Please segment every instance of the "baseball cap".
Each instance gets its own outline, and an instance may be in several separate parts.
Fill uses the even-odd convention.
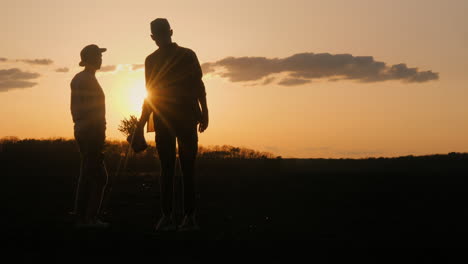
[[[79,64],[81,66],[85,66],[85,63],[91,59],[99,55],[107,50],[106,48],[101,48],[94,44],[90,44],[92,45],[88,45],[83,48],[80,53],[81,61]]]
[[[151,22],[151,32],[156,35],[157,34],[161,34],[168,33],[171,29],[171,28],[167,19],[163,18],[157,18]]]

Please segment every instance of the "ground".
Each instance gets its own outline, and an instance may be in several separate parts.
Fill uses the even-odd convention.
[[[158,170],[149,171],[127,170],[111,180],[112,189],[106,201],[104,219],[112,224],[108,230],[74,230],[68,213],[72,207],[73,185],[78,169],[77,162],[64,163],[45,157],[49,162],[33,162],[24,164],[10,155],[3,165],[8,184],[2,186],[7,201],[4,216],[4,239],[16,247],[34,248],[49,243],[63,246],[112,250],[127,249],[132,247],[141,249],[168,248],[181,243],[197,252],[198,248],[241,246],[251,248],[264,248],[286,246],[302,241],[323,246],[425,248],[466,247],[467,224],[467,213],[466,177],[468,170],[468,157],[465,153],[422,157],[406,157],[390,159],[337,160],[317,159],[266,159],[244,160],[240,159],[210,160],[199,160],[197,182],[198,214],[201,231],[189,233],[159,233],[154,231],[154,225],[160,216]]]

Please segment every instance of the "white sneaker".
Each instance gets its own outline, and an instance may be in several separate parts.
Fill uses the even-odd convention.
[[[177,227],[175,223],[174,222],[172,217],[162,216],[159,220],[155,228],[156,231],[175,231]]]
[[[182,223],[178,226],[178,230],[183,232],[186,231],[196,231],[200,230],[200,228],[197,223],[195,217],[196,216],[185,216]]]

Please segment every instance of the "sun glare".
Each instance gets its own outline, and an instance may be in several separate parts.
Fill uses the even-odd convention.
[[[128,97],[129,110],[131,114],[138,115],[138,113],[141,113],[141,109],[143,102],[147,95],[147,93],[144,80],[137,80],[128,90]]]

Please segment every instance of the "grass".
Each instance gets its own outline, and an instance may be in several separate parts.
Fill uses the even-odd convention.
[[[468,153],[452,153],[445,155],[411,156],[394,158],[342,159],[283,159],[250,150],[240,151],[230,146],[220,147],[216,150],[205,149],[197,164],[198,217],[203,231],[196,234],[159,234],[153,232],[153,225],[160,216],[159,203],[159,166],[154,150],[138,155],[131,156],[127,167],[118,178],[114,170],[126,147],[124,143],[112,142],[107,145],[106,162],[110,169],[112,194],[105,205],[106,219],[113,224],[108,232],[88,236],[81,233],[75,233],[69,228],[66,215],[72,205],[74,183],[79,171],[79,156],[73,141],[67,140],[3,140],[0,151],[2,175],[7,184],[2,185],[3,193],[7,198],[5,217],[11,239],[19,241],[32,238],[47,241],[54,238],[58,241],[85,241],[92,244],[99,239],[124,243],[130,239],[147,243],[171,240],[222,241],[273,241],[285,239],[304,239],[321,243],[334,243],[359,246],[442,247],[463,245],[468,230],[466,226],[467,216],[466,176],[468,172]],[[256,153],[256,159],[249,156],[235,156],[239,153]],[[51,238],[37,235],[47,232]]]

